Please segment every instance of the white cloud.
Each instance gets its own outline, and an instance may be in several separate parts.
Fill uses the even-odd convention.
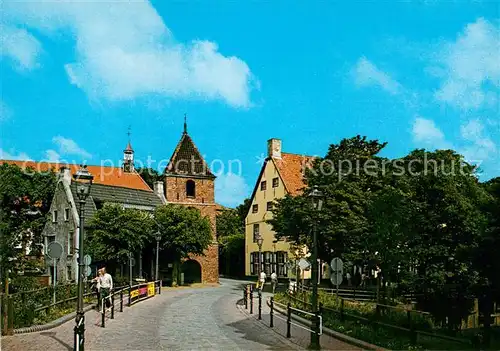
[[[65,68],[71,83],[81,88],[92,98],[104,98],[112,100],[132,99],[145,94],[158,94],[168,97],[215,99],[221,99],[234,106],[246,107],[250,105],[250,92],[252,88],[252,74],[247,64],[237,57],[221,55],[215,42],[196,40],[189,43],[178,43],[150,2],[145,0],[110,2],[97,2],[83,1],[68,3],[47,1],[25,2],[6,5],[5,10],[11,18],[50,35],[61,30],[69,30],[76,38],[76,62],[66,64]]]
[[[413,130],[412,128],[414,142],[427,148],[444,149],[448,149],[452,146],[446,141],[444,133],[438,128],[433,120],[428,119],[420,117],[417,117],[413,124]]]
[[[7,160],[31,160],[31,158],[25,153],[24,152],[16,153],[15,150],[11,150],[11,152],[8,152],[2,149],[0,149],[0,159]]]
[[[37,60],[41,51],[41,44],[35,37],[22,28],[0,23],[0,57],[7,57],[14,61],[16,65],[16,69],[20,71],[27,70],[32,70],[38,66]]]
[[[435,94],[438,100],[459,108],[466,109],[486,107],[498,108],[498,95],[500,91],[500,28],[480,17],[476,22],[468,24],[463,32],[459,34],[455,42],[447,43],[438,58],[441,64],[438,70],[442,72],[443,82]]]
[[[378,86],[390,93],[394,95],[399,93],[401,89],[401,85],[397,81],[393,79],[386,73],[382,71],[375,65],[370,61],[364,57],[361,57],[357,62],[353,70],[353,74],[355,82],[358,86]]]
[[[50,150],[46,150],[45,155],[46,160],[49,162],[56,162],[60,161],[60,157],[59,153],[52,149],[48,149]]]
[[[462,138],[470,144],[461,151],[466,159],[472,161],[484,161],[489,159],[497,153],[497,147],[491,138],[485,135],[484,126],[478,119],[473,119],[462,125],[460,129]]]
[[[218,175],[216,183],[215,188],[216,201],[221,204],[226,206],[233,207],[243,202],[243,200],[247,197],[249,192],[249,188],[245,181],[245,179],[241,176],[230,173]]]
[[[84,158],[90,158],[92,157],[90,153],[78,146],[78,145],[74,140],[70,139],[60,136],[55,136],[52,140],[58,147],[59,153],[64,155],[68,154],[80,156]],[[49,152],[53,156],[58,153],[53,150],[47,150],[45,154],[49,155]]]

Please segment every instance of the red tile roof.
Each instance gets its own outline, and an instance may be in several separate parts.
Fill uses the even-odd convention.
[[[97,166],[90,165],[86,167],[94,177],[93,182],[99,184],[122,187],[126,188],[150,191],[152,190],[137,172],[125,173],[121,167]],[[46,172],[50,170],[58,172],[62,166],[70,168],[72,175],[76,173],[80,165],[74,164],[53,163],[30,161],[4,160],[0,160],[0,164],[6,163],[10,164],[14,164],[24,169],[30,167],[39,172]]]
[[[287,153],[281,153],[281,159],[277,158],[272,158],[273,162],[274,162],[287,191],[292,195],[298,195],[306,185],[304,179],[305,169],[311,166],[314,157],[310,156]]]

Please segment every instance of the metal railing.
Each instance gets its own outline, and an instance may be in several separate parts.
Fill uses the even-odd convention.
[[[123,287],[117,290],[112,291],[109,295],[104,297],[99,301],[100,305],[101,323],[101,327],[105,328],[106,319],[114,319],[116,306],[119,305],[119,312],[123,312],[124,301],[127,297],[128,301],[126,303],[129,308],[136,303],[152,297],[161,294],[162,280],[157,280],[157,281],[141,283],[131,286]],[[109,302],[109,307],[106,307],[106,302]],[[115,299],[117,295],[119,299]]]
[[[274,326],[274,317],[283,320],[287,326],[286,338],[291,338],[291,330],[292,325],[313,333],[318,333],[319,336],[323,334],[323,325],[322,306],[320,302],[319,309],[316,313],[314,313],[294,307],[292,307],[290,301],[287,305],[275,302],[273,297],[270,297],[270,302],[269,325],[272,329]],[[246,309],[250,308],[250,314],[253,314],[254,297],[253,292],[253,285],[250,284],[245,286],[243,293],[243,302]],[[293,318],[294,314],[296,317],[309,316],[312,318],[316,317],[319,322],[319,331],[314,330],[313,325],[306,325],[299,323],[297,318]],[[259,290],[258,297],[258,319],[262,320],[262,295]],[[275,305],[283,307],[283,312],[275,308]],[[286,318],[276,314],[275,310],[280,314],[286,315]],[[297,323],[295,323],[291,320],[297,321]]]

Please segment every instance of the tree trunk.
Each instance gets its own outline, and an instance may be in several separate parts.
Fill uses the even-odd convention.
[[[172,286],[178,286],[180,267],[180,262],[177,260],[176,259],[173,263],[172,278]]]

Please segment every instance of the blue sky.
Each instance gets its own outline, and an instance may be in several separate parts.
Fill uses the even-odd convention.
[[[282,139],[284,152],[324,155],[329,144],[359,134],[389,142],[383,156],[401,157],[415,148],[453,148],[481,166],[483,180],[500,175],[500,3],[496,1],[274,1],[270,2],[202,1],[67,2],[63,4],[53,1],[24,2],[0,0],[3,12],[0,22],[0,66],[1,72],[0,121],[0,157],[42,160],[61,160],[99,164],[104,160],[120,161],[127,139],[127,128],[131,126],[136,159],[167,162],[181,135],[184,112],[188,114],[188,129],[200,150],[218,174],[216,201],[233,207],[250,195],[261,165],[259,160],[266,151],[266,140],[273,137]],[[241,170],[234,161],[241,160]]]

